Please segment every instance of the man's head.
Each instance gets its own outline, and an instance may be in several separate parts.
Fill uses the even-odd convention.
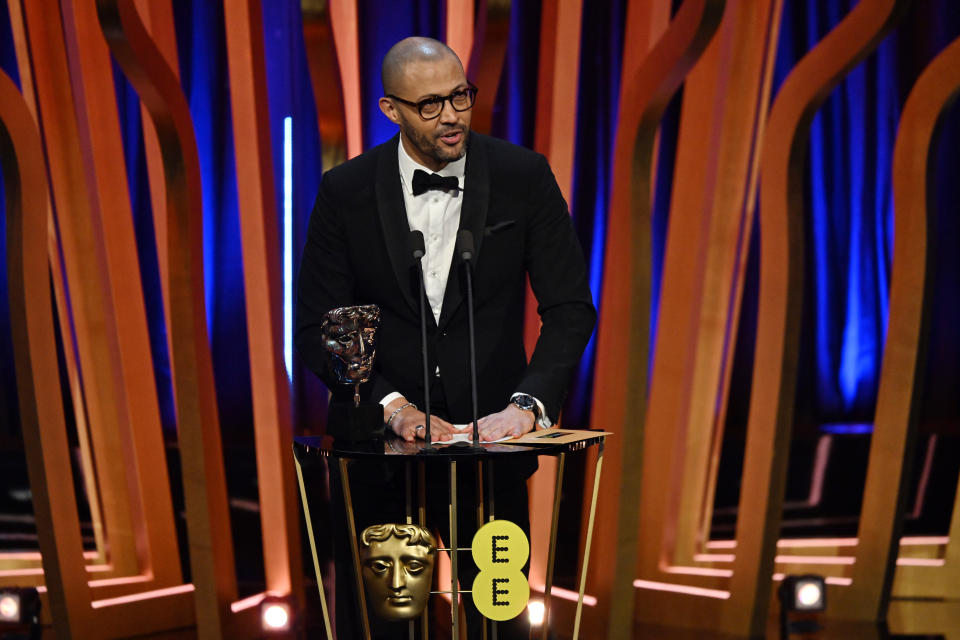
[[[380,319],[380,309],[375,304],[336,308],[326,313],[321,326],[325,348],[331,358],[334,374],[341,383],[348,384],[364,383],[368,380],[372,371],[375,354],[375,337]]]
[[[411,37],[400,41],[391,48],[383,59],[382,78],[385,96],[378,101],[381,111],[399,127],[405,150],[414,160],[436,172],[450,162],[461,158],[465,153],[470,130],[471,112],[470,107],[458,112],[451,100],[442,101],[439,116],[425,120],[414,103],[433,98],[440,98],[474,90],[468,83],[460,60],[448,46],[434,39],[419,37]]]
[[[408,620],[419,616],[426,606],[429,596],[436,553],[436,542],[430,531],[417,525],[403,524],[381,524],[366,528],[360,536],[362,573],[368,603],[378,617],[388,620]]]

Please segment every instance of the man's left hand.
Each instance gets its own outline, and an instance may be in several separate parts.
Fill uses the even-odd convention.
[[[535,418],[532,412],[523,410],[511,403],[502,411],[481,418],[478,422],[478,427],[480,440],[488,442],[498,440],[507,437],[518,437],[534,429]]]

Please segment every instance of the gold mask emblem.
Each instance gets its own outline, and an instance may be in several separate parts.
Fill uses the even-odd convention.
[[[366,528],[360,535],[362,575],[368,604],[377,617],[388,620],[407,620],[420,616],[428,602],[436,555],[436,542],[430,531],[417,525],[403,524],[380,524]]]

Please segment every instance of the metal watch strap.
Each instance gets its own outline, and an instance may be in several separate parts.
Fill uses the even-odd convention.
[[[521,410],[529,411],[533,413],[535,421],[535,426],[539,423],[540,415],[539,407],[535,399],[528,394],[516,394],[510,401]],[[529,400],[530,406],[523,406],[519,403],[521,399]]]

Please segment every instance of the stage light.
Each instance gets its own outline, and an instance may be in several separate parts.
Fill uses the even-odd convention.
[[[266,628],[274,630],[283,629],[289,627],[289,614],[286,606],[278,604],[272,604],[263,611],[263,623]]]
[[[7,622],[19,622],[20,614],[20,599],[19,594],[5,592],[0,594],[0,620]]]
[[[826,607],[826,585],[824,577],[809,574],[798,576],[786,576],[780,587],[780,598],[782,605],[790,611],[823,611]]]
[[[286,598],[274,596],[266,596],[260,604],[261,620],[261,630],[267,635],[272,634],[285,633],[291,629],[293,621],[293,610],[290,601]]]
[[[7,638],[40,638],[41,629],[40,622],[41,603],[37,589],[32,587],[26,588],[8,588],[0,589],[0,637]]]
[[[286,116],[283,121],[283,252],[283,282],[284,316],[283,314],[284,358],[288,381],[292,383],[293,365],[293,209],[293,180],[292,176],[293,166],[293,125],[291,116]]]
[[[545,607],[543,601],[532,600],[528,603],[527,608],[528,616],[530,624],[534,627],[539,626],[544,622],[545,612]]]
[[[780,630],[782,639],[786,639],[793,633],[813,633],[821,628],[815,620],[809,618],[800,620],[790,621],[789,614],[795,612],[810,613],[824,611],[826,607],[826,580],[821,576],[808,574],[796,576],[785,576],[778,590],[778,599],[780,603]]]
[[[824,599],[823,594],[822,585],[815,583],[807,583],[798,587],[796,594],[797,604],[798,609],[819,609],[822,605]]]
[[[38,624],[41,605],[37,589],[32,587],[25,588],[10,588],[0,589],[0,623],[10,623],[23,625]]]

